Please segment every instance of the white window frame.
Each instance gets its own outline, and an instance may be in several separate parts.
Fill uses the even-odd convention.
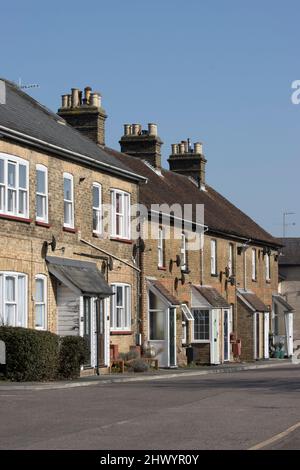
[[[29,219],[29,162],[23,159],[13,155],[2,153],[0,153],[0,160],[3,161],[3,173],[4,181],[0,182],[0,186],[1,198],[4,204],[0,208],[0,213],[6,215],[12,216],[18,218]],[[8,186],[8,167],[9,163],[13,165],[15,169],[15,186]],[[26,171],[26,178],[25,187],[20,186],[20,166],[24,166]],[[12,192],[14,201],[12,210],[8,210],[8,195],[10,190]],[[23,213],[20,213],[20,202],[21,196],[23,199],[23,205],[25,209]]]
[[[252,281],[256,281],[257,279],[257,252],[255,248],[252,248],[251,254],[252,276]]]
[[[228,254],[228,270],[229,276],[233,276],[234,272],[234,247],[233,243],[229,243]]]
[[[102,229],[103,231],[102,224],[102,185],[96,182],[94,182],[92,186],[93,209],[93,233],[98,234],[96,235],[102,234]],[[98,206],[94,206],[94,188],[97,188],[99,191],[99,199]],[[96,216],[97,223],[97,227],[95,230],[94,225],[94,215]]]
[[[0,324],[8,324],[5,320],[5,315],[6,305],[15,305],[14,324],[9,324],[9,326],[18,327],[27,327],[28,315],[28,304],[27,300],[28,296],[28,277],[26,274],[18,272],[12,272],[0,271]],[[6,291],[5,280],[8,278],[14,278],[14,283],[15,297],[14,301],[10,301],[6,300]],[[20,303],[19,294],[19,279],[24,279],[24,297]],[[22,321],[18,322],[19,314],[19,310],[23,307],[23,316]]]
[[[131,220],[130,193],[117,189],[111,189],[111,238],[117,238],[126,240],[130,240],[131,236]],[[121,196],[121,203],[122,211],[117,213],[116,211],[117,207],[117,195]],[[119,234],[117,231],[117,216],[119,219]]]
[[[48,168],[45,166],[37,163],[36,168],[36,220],[41,222],[48,223]],[[45,183],[45,191],[44,193],[38,192],[38,180],[37,173],[40,172],[44,173]],[[37,213],[38,202],[37,204],[38,197],[42,198],[43,204],[42,203],[43,209],[43,216],[38,216]]]
[[[114,294],[111,298],[111,306],[110,331],[131,331],[132,303],[131,294],[132,289],[130,284],[122,283],[112,283],[111,286],[113,290]],[[117,292],[117,288],[122,288],[122,296],[123,302],[122,306],[116,306]],[[117,309],[123,310],[124,314],[121,313],[121,325],[117,327]]]
[[[189,322],[194,320],[194,318],[191,311],[187,305],[188,304],[181,304],[182,316],[182,344],[186,344],[187,342],[187,334],[189,323]]]
[[[193,318],[192,331],[192,342],[195,343],[210,343],[211,341],[211,311],[207,308],[193,308],[192,311]],[[195,336],[195,321],[194,313],[195,311],[199,311],[208,312],[208,328],[209,326],[208,333],[208,339],[196,339]]]
[[[215,239],[211,239],[210,243],[211,255],[211,273],[212,275],[216,275],[217,273],[217,240]]]
[[[34,313],[35,329],[40,330],[47,330],[47,290],[48,292],[47,285],[47,276],[43,274],[39,274],[35,276],[35,283],[36,283],[37,280],[42,280],[43,282],[43,301],[41,302],[37,302],[35,296],[34,299],[34,306],[35,308]],[[44,309],[43,322],[42,326],[36,326],[36,307],[39,305],[44,306]],[[35,291],[35,295],[36,297],[36,290]],[[36,284],[35,284],[35,288],[36,288]]]
[[[158,267],[160,268],[164,268],[165,266],[165,232],[163,227],[159,226],[158,229],[158,241],[157,245],[158,261]]]
[[[271,260],[270,255],[271,254],[267,253],[265,255],[265,273],[266,281],[270,281],[271,279]]]
[[[187,264],[187,238],[185,232],[182,232],[181,235],[181,246],[180,250],[181,258],[181,271],[186,271],[188,267]]]
[[[72,174],[63,172],[63,185],[64,205],[64,227],[74,229],[74,179]],[[64,186],[65,180],[66,179],[71,181],[71,199],[65,199],[65,190]],[[69,223],[65,222],[65,204],[67,204],[71,206],[71,213],[70,211],[71,218],[71,222]]]

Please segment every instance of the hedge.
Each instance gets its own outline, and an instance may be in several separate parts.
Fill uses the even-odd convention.
[[[59,379],[66,379],[79,377],[80,373],[80,366],[87,362],[88,352],[86,341],[81,337],[70,336],[62,337],[47,331],[41,331],[19,327],[0,326],[0,340],[4,341],[6,346],[6,362],[5,375],[7,379],[14,381],[45,381]]]
[[[6,377],[13,381],[39,381],[56,379],[57,374],[57,367],[59,355],[59,337],[56,335],[47,331],[40,331],[18,327],[0,326],[0,340],[4,341],[6,345]]]

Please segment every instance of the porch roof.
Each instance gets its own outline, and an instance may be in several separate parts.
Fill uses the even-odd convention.
[[[224,298],[216,289],[209,286],[203,286],[193,285],[193,288],[202,295],[207,302],[214,308],[230,308],[229,304]]]
[[[281,295],[277,294],[273,294],[273,298],[274,300],[279,302],[284,308],[286,312],[293,312],[294,310],[294,309]]]
[[[252,292],[248,291],[244,291],[240,290],[239,292],[238,290],[238,295],[242,301],[243,300],[254,312],[267,312],[270,310],[269,307],[262,302],[257,295]]]
[[[104,298],[114,294],[112,290],[98,269],[95,263],[81,261],[57,257],[50,257],[46,257],[49,272],[55,276],[59,280],[75,291],[79,294],[82,294],[98,296]]]
[[[160,281],[154,280],[149,281],[150,285],[156,289],[171,305],[176,306],[180,305],[181,302],[180,302],[178,298],[171,293]]]

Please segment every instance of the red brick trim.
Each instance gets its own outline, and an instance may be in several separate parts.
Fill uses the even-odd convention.
[[[133,333],[132,331],[128,331],[124,330],[126,331],[110,331],[110,335],[132,335]]]
[[[115,241],[127,244],[133,244],[133,241],[131,240],[115,237],[110,237],[111,242],[112,241]]]
[[[51,226],[50,224],[43,222],[39,221],[35,221],[35,225],[47,228],[50,228]]]
[[[65,232],[72,233],[77,233],[77,229],[73,228],[63,227],[63,231]]]
[[[162,267],[158,266],[158,270],[165,271],[168,269],[166,267]]]
[[[30,219],[14,216],[9,215],[5,214],[0,214],[0,218],[11,220],[19,222],[21,222],[29,224],[32,222],[32,219]]]

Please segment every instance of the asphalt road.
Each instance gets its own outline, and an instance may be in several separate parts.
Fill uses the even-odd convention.
[[[288,366],[235,373],[165,379],[148,382],[117,384],[107,384],[71,389],[28,391],[0,391],[0,449],[165,449],[248,449],[269,439],[300,422],[300,366]],[[291,432],[263,446],[268,449],[300,449],[300,426]]]

